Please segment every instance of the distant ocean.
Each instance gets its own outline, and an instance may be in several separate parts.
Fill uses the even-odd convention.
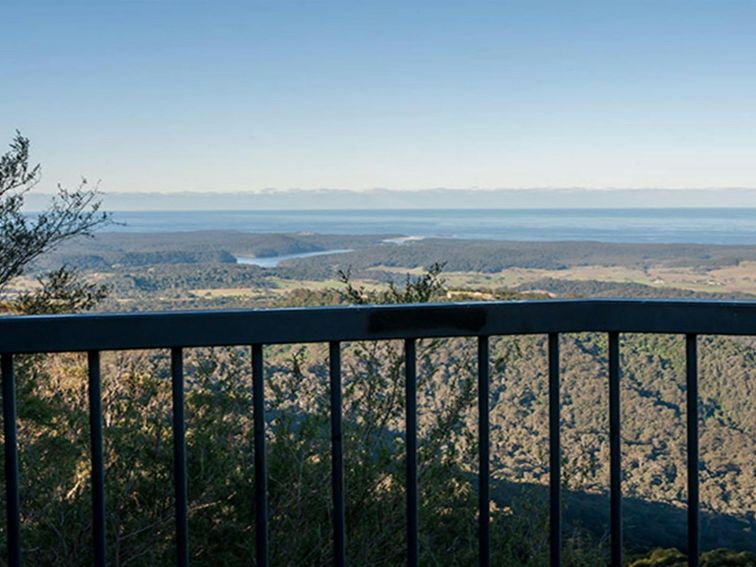
[[[235,230],[254,233],[276,233],[309,232],[328,234],[385,234],[424,237],[534,241],[550,241],[571,240],[611,242],[734,244],[756,244],[756,209],[713,208],[697,209],[593,209],[447,210],[346,210],[208,211],[174,211],[114,212],[115,220],[125,224],[111,229],[117,231],[148,232],[218,230]]]

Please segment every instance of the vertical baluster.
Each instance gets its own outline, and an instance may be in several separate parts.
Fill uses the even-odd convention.
[[[332,482],[334,545],[334,566],[339,567],[344,567],[346,554],[344,487],[342,432],[342,403],[341,380],[341,355],[339,342],[329,342],[329,351],[330,398],[331,406],[331,435],[332,457]]]
[[[550,560],[552,567],[559,567],[561,563],[561,459],[560,432],[560,386],[559,333],[549,333],[548,338],[549,382],[549,422],[550,474]]]
[[[256,532],[256,558],[258,567],[268,567],[268,516],[267,493],[267,467],[265,435],[264,369],[263,362],[263,348],[261,344],[252,345],[253,400],[254,424],[254,456],[255,490]]]
[[[609,336],[609,419],[610,453],[610,520],[611,542],[611,566],[616,567],[622,567],[622,505],[621,482],[621,431],[620,390],[620,360],[619,333],[611,332]]]
[[[698,381],[697,358],[697,336],[689,333],[686,337],[686,375],[687,391],[686,395],[687,427],[687,463],[688,485],[688,563],[690,567],[697,567],[699,563],[699,451],[698,428]]]
[[[18,567],[20,563],[20,508],[17,437],[15,383],[13,360],[13,354],[3,354],[0,361],[2,376],[3,418],[6,495],[7,539],[8,566]]]
[[[419,562],[418,521],[418,489],[417,466],[417,399],[416,366],[416,344],[414,339],[408,338],[405,342],[406,418],[406,437],[407,451],[406,460],[407,536],[407,567],[417,567]]]
[[[99,351],[88,351],[88,386],[91,456],[92,509],[93,519],[93,531],[95,566],[100,567],[106,566],[106,527],[105,504],[104,470],[103,429],[103,417]]]
[[[481,335],[478,339],[478,392],[479,468],[479,563],[480,567],[488,567],[490,563],[490,513],[489,509],[490,491],[489,481],[490,473],[490,435],[489,412],[489,338]]]
[[[171,357],[173,424],[174,476],[176,537],[177,559],[179,567],[188,567],[189,563],[188,532],[188,503],[187,480],[187,465],[185,431],[184,390],[183,355],[181,348],[171,348]]]

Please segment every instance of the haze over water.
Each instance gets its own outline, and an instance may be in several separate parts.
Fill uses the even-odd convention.
[[[533,241],[587,240],[607,242],[734,244],[756,244],[756,209],[555,209],[501,210],[325,210],[309,211],[295,210],[263,211],[174,211],[116,212],[115,220],[126,224],[112,228],[117,231],[147,232],[218,230],[233,230],[255,233],[276,233],[309,232],[328,234],[385,234],[410,236]]]

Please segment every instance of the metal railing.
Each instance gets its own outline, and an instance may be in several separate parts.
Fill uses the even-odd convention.
[[[0,318],[0,352],[2,376],[8,564],[21,565],[19,484],[14,363],[16,353],[88,352],[88,365],[92,504],[95,566],[106,565],[105,502],[100,352],[110,350],[169,348],[171,352],[173,419],[174,475],[177,564],[183,567],[189,565],[183,355],[182,348],[252,345],[254,452],[257,566],[269,565],[264,398],[263,345],[329,342],[334,566],[346,564],[345,490],[342,437],[341,342],[404,339],[405,375],[407,566],[419,565],[418,518],[416,340],[437,337],[477,337],[478,344],[479,542],[479,566],[491,565],[490,516],[489,337],[518,334],[547,334],[548,342],[550,485],[550,556],[552,566],[561,565],[561,516],[559,335],[563,333],[592,332],[609,334],[610,520],[611,565],[622,566],[622,522],[620,408],[620,333],[657,333],[686,335],[688,516],[687,537],[689,565],[698,566],[699,547],[698,402],[697,335],[756,335],[756,302],[728,302],[641,300],[575,300],[563,301],[506,302],[225,311],[11,317]]]

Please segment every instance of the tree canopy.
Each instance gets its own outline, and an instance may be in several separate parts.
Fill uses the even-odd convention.
[[[110,216],[101,209],[100,193],[97,187],[90,187],[84,178],[76,189],[70,190],[60,185],[46,210],[32,213],[24,211],[25,195],[40,181],[41,169],[39,164],[31,165],[29,140],[17,132],[10,144],[10,150],[0,157],[0,292],[15,278],[24,274],[26,270],[35,260],[61,243],[77,236],[91,236],[95,229],[110,222]],[[54,310],[59,311],[63,305],[83,306],[102,294],[102,290],[96,290],[86,285],[64,268],[40,279],[41,292],[48,304],[56,306]],[[34,311],[47,310],[39,303],[39,299],[27,295],[21,305],[34,305]]]

